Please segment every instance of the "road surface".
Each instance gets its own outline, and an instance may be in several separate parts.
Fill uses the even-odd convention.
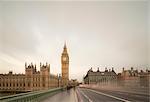
[[[79,100],[79,102],[123,102],[119,100],[111,97],[109,97],[105,95],[97,93],[99,91],[95,91],[88,89],[83,88],[79,88],[77,89],[77,93]]]
[[[84,88],[78,88],[77,91],[77,95],[79,99],[79,102],[150,102],[149,95],[139,94],[127,92],[114,91],[102,90],[95,90]]]
[[[63,91],[59,93],[47,98],[48,99],[46,99],[41,102],[150,102],[149,95],[141,94],[134,92],[136,93],[126,92],[128,91],[122,92],[122,91],[106,90],[102,90],[102,89],[100,90],[84,88],[76,87],[78,88],[73,88],[69,90]]]

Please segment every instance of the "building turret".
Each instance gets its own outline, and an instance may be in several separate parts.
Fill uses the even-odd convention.
[[[27,68],[27,63],[25,61],[25,68]]]
[[[27,64],[26,62],[25,67],[25,77],[26,75],[25,82],[26,90],[31,91],[33,90],[33,77],[36,72],[36,66],[33,66],[33,63],[32,63],[28,65]]]
[[[112,72],[114,72],[114,67],[112,67]]]
[[[105,68],[105,72],[108,72],[108,70],[106,66]]]
[[[99,66],[97,69],[97,72],[101,72],[99,70]]]
[[[41,83],[40,81],[41,90],[46,89],[48,89],[50,85],[49,86],[50,82],[49,83],[50,80],[50,63],[48,66],[47,62],[45,66],[43,63],[43,66],[40,62],[40,79]]]
[[[126,71],[125,70],[124,66],[122,69],[122,72]]]

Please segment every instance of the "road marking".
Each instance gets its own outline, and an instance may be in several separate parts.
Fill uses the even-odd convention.
[[[78,102],[77,97],[76,88],[74,91],[75,102]]]
[[[80,90],[80,92],[81,92],[83,96],[87,98],[89,102],[93,102],[84,92]]]
[[[131,101],[124,99],[114,96],[107,94],[97,91],[90,89],[86,89],[92,91],[96,93],[110,97],[124,102],[131,102]]]
[[[76,93],[78,97],[78,102],[83,102],[82,98],[81,100],[81,95],[79,94],[79,90],[77,88]]]

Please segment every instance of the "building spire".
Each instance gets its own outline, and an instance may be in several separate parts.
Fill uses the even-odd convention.
[[[27,68],[27,62],[25,62],[25,68]]]
[[[66,41],[65,40],[64,46],[63,53],[67,53]]]
[[[66,46],[66,40],[64,44],[64,49],[68,48]]]

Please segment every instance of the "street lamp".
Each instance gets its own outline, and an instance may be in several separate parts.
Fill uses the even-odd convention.
[[[59,73],[58,75],[58,87],[60,87],[60,77],[61,77]]]

